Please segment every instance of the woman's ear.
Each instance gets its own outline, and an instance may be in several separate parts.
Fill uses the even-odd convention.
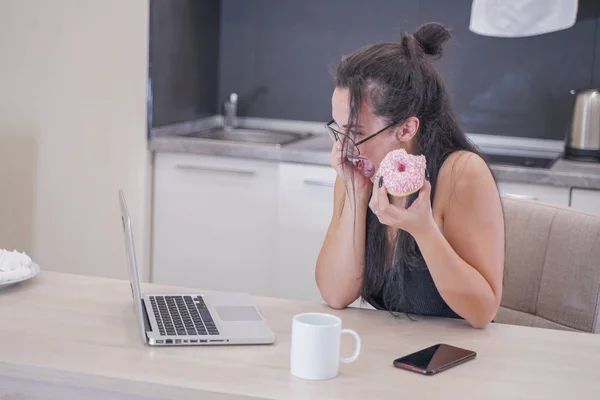
[[[403,123],[398,127],[396,131],[396,135],[399,141],[403,142],[407,142],[411,140],[415,136],[418,131],[420,123],[419,119],[415,117],[410,117]]]

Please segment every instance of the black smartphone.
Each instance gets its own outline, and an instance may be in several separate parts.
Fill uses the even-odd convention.
[[[473,351],[460,348],[445,344],[437,344],[432,346],[397,359],[393,363],[395,367],[427,375],[433,375],[470,360],[474,359],[477,354]]]

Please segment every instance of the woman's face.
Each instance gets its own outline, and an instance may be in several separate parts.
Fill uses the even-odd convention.
[[[373,114],[369,109],[368,104],[364,100],[360,107],[359,118],[359,125],[355,136],[346,129],[349,120],[350,108],[350,97],[349,90],[344,88],[336,88],[333,93],[332,98],[332,116],[338,126],[341,133],[348,134],[355,142],[359,142],[384,128],[390,123],[382,118]],[[398,127],[394,126],[389,128],[359,145],[360,155],[368,159],[378,168],[381,161],[389,151],[401,148],[406,148],[406,144],[396,134]]]

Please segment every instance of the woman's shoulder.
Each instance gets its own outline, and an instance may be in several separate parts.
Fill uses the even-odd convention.
[[[439,194],[438,199],[440,204],[447,205],[465,196],[470,197],[474,195],[479,191],[497,190],[496,183],[492,173],[486,161],[479,155],[473,152],[461,150],[454,152],[447,157],[440,169],[438,176],[436,192]]]
[[[462,180],[476,177],[482,174],[491,176],[491,173],[487,163],[479,154],[465,150],[458,150],[447,156],[440,169],[439,174],[439,179],[452,182],[456,182]]]

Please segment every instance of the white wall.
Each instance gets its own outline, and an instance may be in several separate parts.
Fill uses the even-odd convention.
[[[147,279],[149,254],[150,155],[147,149],[146,133],[148,48],[148,0],[0,0],[0,248],[16,248],[27,251],[43,269],[113,277],[127,277],[118,203],[118,188],[124,190],[134,222],[139,261],[143,268],[142,279]]]

